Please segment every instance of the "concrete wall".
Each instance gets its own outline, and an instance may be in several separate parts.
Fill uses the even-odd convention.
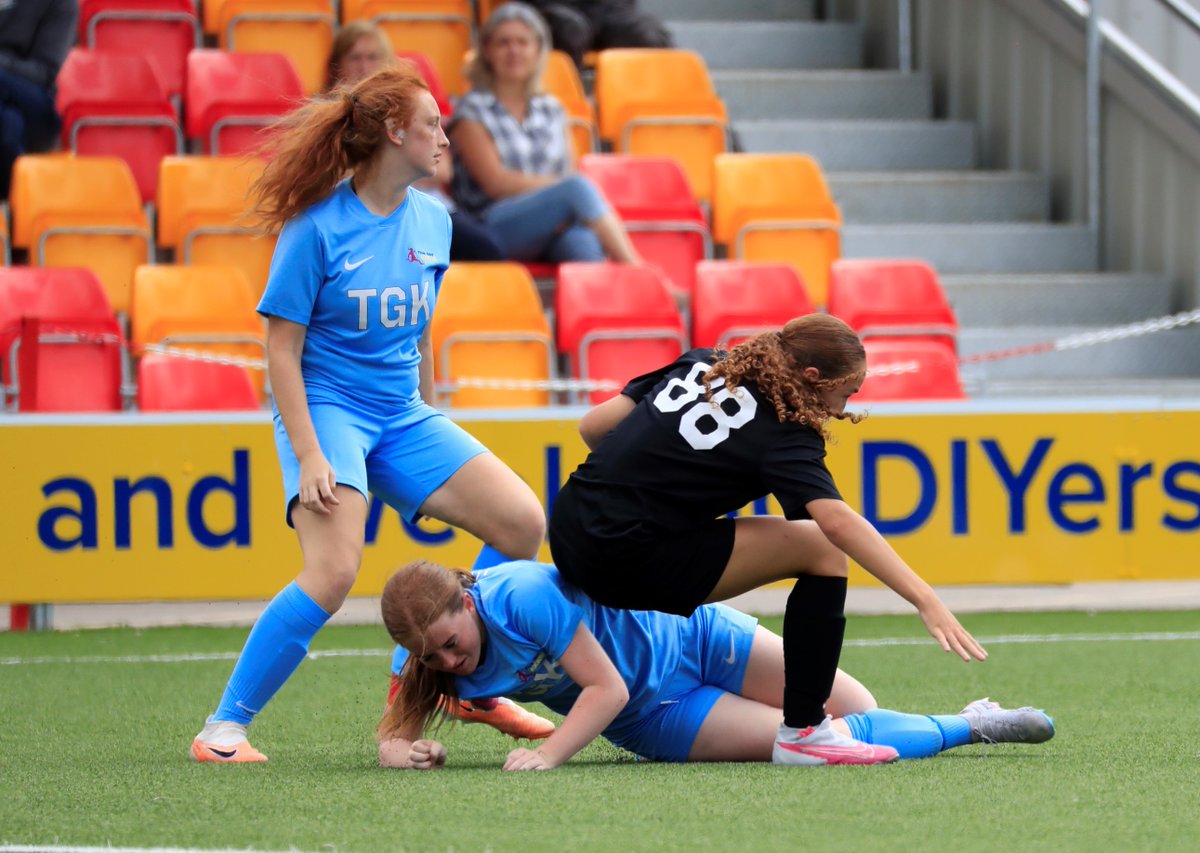
[[[935,116],[977,123],[982,166],[1000,170],[1033,170],[1051,178],[1053,219],[1085,223],[1087,216],[1085,77],[1086,21],[1064,0],[913,0],[913,65],[933,76]],[[1182,309],[1200,306],[1200,117],[1187,110],[1109,43],[1102,64],[1102,194],[1101,265],[1106,269],[1164,273],[1173,279],[1172,308]],[[1132,27],[1143,50],[1162,50],[1159,62],[1191,79],[1200,58],[1182,24],[1163,25],[1159,4],[1144,0],[1103,0],[1114,24]],[[829,0],[828,16],[862,21],[867,32],[866,61],[874,67],[896,67],[899,51],[895,0]]]

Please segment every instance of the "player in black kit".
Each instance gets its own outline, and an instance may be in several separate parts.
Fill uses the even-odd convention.
[[[864,763],[859,743],[832,731],[824,709],[836,673],[844,633],[848,556],[912,604],[937,642],[966,661],[986,659],[987,654],[923,580],[897,554],[870,523],[844,502],[824,462],[827,420],[861,418],[843,411],[865,376],[865,355],[860,339],[844,322],[828,315],[812,314],[793,319],[779,332],[762,333],[727,352],[696,348],[664,368],[631,380],[619,395],[590,410],[580,422],[580,432],[592,452],[566,482],[554,503],[549,530],[551,553],[561,574],[604,606],[653,610],[689,615],[702,603],[720,601],[775,581],[796,578],[784,615],[784,718],[773,755],[777,764]],[[725,517],[766,493],[777,498],[785,517]]]

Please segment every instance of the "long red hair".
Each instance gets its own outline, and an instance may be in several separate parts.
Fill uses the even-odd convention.
[[[406,127],[414,114],[420,93],[429,89],[410,62],[401,62],[380,70],[356,84],[337,89],[333,94],[315,97],[274,123],[266,141],[257,153],[268,162],[250,192],[256,201],[253,213],[270,231],[278,228],[305,209],[329,195],[346,174],[370,167],[386,138],[389,120],[397,127]]]

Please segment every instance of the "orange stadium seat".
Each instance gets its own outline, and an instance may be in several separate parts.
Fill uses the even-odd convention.
[[[332,48],[335,25],[335,16],[332,0],[206,0],[205,7],[216,5],[218,47],[237,52],[280,52],[289,57],[296,68],[306,94],[312,94],[323,89],[326,79],[328,58]]]
[[[13,246],[28,250],[31,265],[50,267],[88,267],[96,273],[103,284],[113,311],[127,313],[133,269],[149,260],[151,253],[151,234],[133,174],[122,158],[56,154],[21,156],[14,163],[11,199],[13,222]]]
[[[433,318],[431,331],[435,371],[440,396],[456,407],[516,407],[545,406],[551,401],[548,390],[542,389],[453,387],[460,378],[543,382],[552,378],[554,360],[551,333],[534,281],[523,265],[513,262],[453,263],[444,277]]]
[[[229,356],[244,359],[261,359],[265,357],[265,336],[263,322],[257,313],[255,295],[241,271],[234,267],[214,266],[147,265],[138,268],[134,277],[130,330],[130,343],[136,356],[145,355],[147,346],[156,345],[193,352],[205,353],[212,357]],[[255,390],[261,395],[265,385],[265,371],[259,370],[254,373]]]
[[[840,256],[841,213],[830,194],[819,165],[813,158],[802,154],[738,154],[718,155],[714,163],[713,239],[727,246],[727,257],[744,260],[788,262],[795,266],[815,304],[824,305],[827,299],[830,264]]]
[[[919,336],[937,340],[953,354],[957,353],[957,320],[935,271],[930,265],[920,260],[872,259],[842,259],[832,265],[828,306],[829,313],[842,319],[864,338],[876,337]]]
[[[233,53],[216,49],[197,49],[188,54],[185,131],[188,138],[197,140],[203,153],[231,155],[245,153],[263,142],[262,129],[296,106],[304,97],[303,84],[292,61],[282,53]]]
[[[664,276],[654,268],[612,263],[566,263],[559,266],[555,298],[558,350],[572,361],[574,376],[584,380],[606,380],[621,385],[636,376],[667,364],[686,350],[688,341],[683,321]],[[592,392],[590,398],[593,405],[619,394],[619,388]]]
[[[693,340],[695,346],[729,348],[763,331],[777,331],[792,318],[811,313],[815,310],[798,275],[790,265],[732,261],[704,261],[696,266],[696,285],[692,306]]]
[[[57,109],[63,120],[62,146],[76,154],[119,156],[128,164],[135,178],[143,202],[152,201],[156,191],[160,161],[165,156],[183,153],[184,139],[174,109],[156,71],[146,59],[137,54],[75,48],[70,51],[57,80]]]
[[[599,134],[617,153],[670,156],[680,160],[697,200],[708,202],[712,196],[712,164],[715,156],[728,148],[728,121],[725,105],[717,95],[702,56],[692,51],[675,49],[621,48],[600,51],[597,56],[594,91],[599,115]]]
[[[262,170],[262,162],[236,157],[166,157],[161,165],[157,210],[158,246],[173,250],[176,264],[228,265],[240,268],[257,295],[265,288],[277,235],[261,233],[246,217],[251,206],[250,187]]]
[[[417,51],[426,54],[437,68],[440,77],[451,97],[461,96],[468,88],[464,70],[464,57],[473,44],[473,13],[470,0],[341,0],[341,19],[343,23],[361,19],[371,20],[385,32],[394,50],[406,52]]]
[[[138,409],[145,412],[255,410],[261,408],[261,401],[247,370],[239,366],[174,357],[160,353],[151,353],[142,357],[138,365],[137,398]]]
[[[426,54],[415,51],[397,51],[395,55],[400,60],[406,60],[412,62],[416,67],[418,73],[427,84],[438,105],[443,123],[447,122],[453,113],[453,105],[439,74],[437,69]]]
[[[577,165],[582,156],[599,150],[595,111],[587,96],[585,89],[575,64],[567,53],[553,49],[549,54],[542,82],[544,90],[558,99],[565,110],[573,155],[573,164]]]
[[[78,44],[84,47],[144,56],[155,68],[166,92],[179,108],[183,94],[186,75],[186,58],[189,51],[200,46],[200,28],[194,0],[82,0],[80,7]]]
[[[622,220],[632,242],[645,261],[659,268],[667,277],[675,292],[691,295],[694,286],[696,263],[712,256],[712,245],[704,212],[695,200],[681,165],[675,158],[609,154],[590,154],[580,159],[579,170],[598,185]]]
[[[0,381],[4,385],[3,408],[15,403],[19,385],[19,372],[14,366],[19,356],[23,322],[29,318],[64,323],[74,320],[105,323],[114,319],[112,310],[102,284],[92,271],[84,268],[49,268],[19,266],[0,268]]]
[[[868,372],[861,388],[852,400],[865,402],[901,401],[965,400],[966,396],[962,384],[957,359],[947,347],[936,341],[924,338],[871,338],[863,341],[866,352]]]

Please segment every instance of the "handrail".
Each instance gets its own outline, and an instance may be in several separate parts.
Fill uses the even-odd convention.
[[[1200,33],[1200,12],[1197,12],[1195,8],[1182,0],[1160,0],[1160,2],[1167,6],[1193,28]]]

